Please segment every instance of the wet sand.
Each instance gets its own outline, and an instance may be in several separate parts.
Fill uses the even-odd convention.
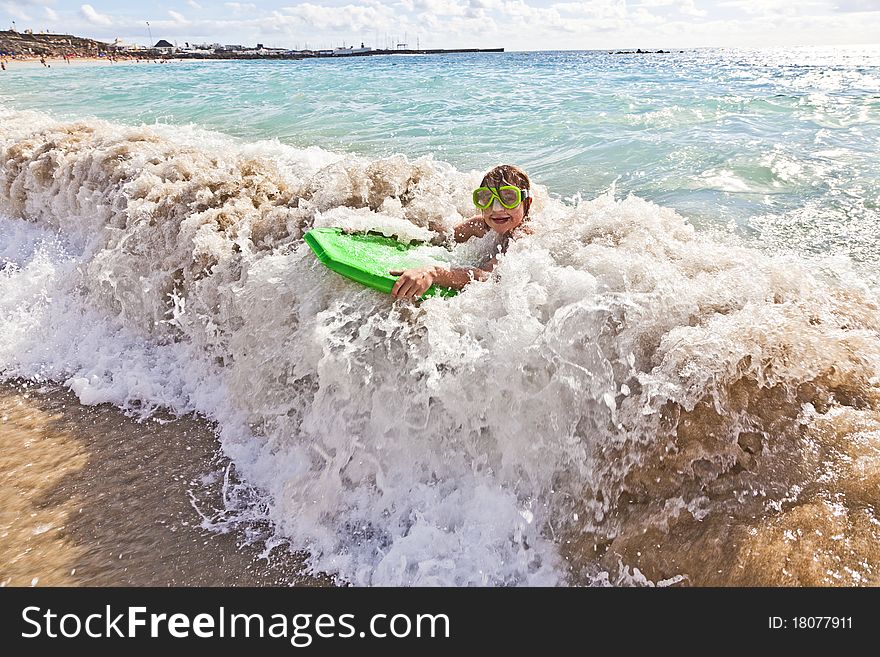
[[[211,424],[199,418],[156,417],[140,423],[109,404],[90,407],[81,405],[73,394],[60,387],[0,382],[0,586],[255,586],[330,585],[330,580],[302,574],[302,559],[284,546],[274,547],[264,559],[265,543],[248,544],[243,529],[223,534],[201,528],[201,513],[210,516],[222,509],[222,482],[229,463],[220,452]]]
[[[247,539],[268,529],[251,524],[223,534],[201,528],[202,516],[215,517],[223,510],[222,489],[229,462],[221,453],[211,423],[199,418],[154,417],[140,423],[111,405],[83,406],[71,392],[57,386],[40,386],[0,382],[0,586],[331,586],[331,580],[303,574],[302,559],[282,544],[263,557],[266,543]],[[812,481],[790,500],[781,501],[777,511],[766,511],[744,499],[726,514],[714,514],[700,521],[681,513],[664,529],[643,521],[630,524],[643,530],[621,535],[601,550],[589,535],[574,537],[564,554],[574,565],[596,561],[613,574],[621,558],[655,583],[690,586],[880,586],[877,570],[880,523],[876,518],[880,465],[880,422],[867,410],[854,410],[803,429],[815,449],[789,451],[810,454]],[[636,503],[626,508],[637,514]]]

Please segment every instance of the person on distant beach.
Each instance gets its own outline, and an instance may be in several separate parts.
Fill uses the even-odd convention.
[[[484,237],[490,230],[495,232],[498,240],[497,253],[505,254],[510,240],[531,232],[527,224],[532,201],[529,176],[517,166],[500,164],[485,174],[479,186],[473,193],[473,202],[481,213],[460,223],[455,227],[453,236],[456,243],[463,243],[474,237]],[[405,270],[391,270],[390,275],[399,276],[390,294],[400,299],[421,297],[433,284],[449,288],[461,289],[472,280],[486,280],[497,262],[496,255],[479,267],[447,269],[436,265]]]

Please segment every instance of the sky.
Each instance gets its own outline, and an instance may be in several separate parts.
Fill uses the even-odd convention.
[[[578,50],[627,48],[764,47],[807,45],[840,45],[880,43],[880,0],[305,0],[270,0],[247,2],[196,0],[140,1],[0,0],[0,28],[69,34],[107,41],[117,38],[142,45],[164,39],[180,45],[206,42],[291,48],[326,48],[355,44],[383,48],[406,42],[410,48],[504,48],[509,51],[574,49]]]

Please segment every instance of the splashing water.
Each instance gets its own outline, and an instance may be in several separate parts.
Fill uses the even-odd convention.
[[[278,535],[309,554],[310,567],[359,585],[741,583],[876,584],[880,527],[874,506],[880,492],[880,317],[876,292],[856,281],[841,282],[793,256],[773,256],[697,233],[678,213],[634,197],[560,203],[538,185],[533,234],[513,244],[489,281],[472,283],[455,298],[405,305],[339,277],[317,264],[300,235],[314,224],[375,228],[416,239],[448,229],[470,211],[466,202],[480,172],[462,172],[431,158],[367,158],[263,142],[244,144],[196,128],[128,127],[96,120],[65,123],[36,112],[6,111],[1,129],[0,209],[8,216],[0,224],[0,366],[4,377],[64,381],[84,403],[111,402],[144,416],[160,405],[181,413],[196,411],[217,422],[223,448],[261,499]]]

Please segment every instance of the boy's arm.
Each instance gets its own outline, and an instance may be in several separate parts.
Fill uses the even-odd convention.
[[[495,262],[490,262],[485,269],[473,267],[448,269],[440,266],[429,266],[405,270],[391,270],[390,274],[399,277],[390,293],[394,296],[400,298],[416,298],[422,296],[433,283],[446,288],[462,289],[473,280],[487,280]]]
[[[443,267],[439,266],[434,267],[434,276],[432,284],[455,289],[462,289],[466,285],[473,280],[485,281],[489,278],[493,263],[486,268],[478,268],[474,267],[447,269]]]
[[[465,220],[456,225],[454,231],[454,236],[455,242],[460,243],[465,242],[472,237],[483,237],[489,229],[482,217],[478,215]]]
[[[452,268],[447,268],[440,266],[429,266],[405,270],[391,270],[390,275],[400,276],[393,287],[391,294],[399,298],[413,298],[420,297],[433,283],[446,288],[462,289],[473,280],[487,280],[496,263],[495,257],[480,267]],[[465,242],[473,237],[482,237],[490,230],[480,215],[465,220],[456,225],[454,231],[454,238],[457,243]]]

